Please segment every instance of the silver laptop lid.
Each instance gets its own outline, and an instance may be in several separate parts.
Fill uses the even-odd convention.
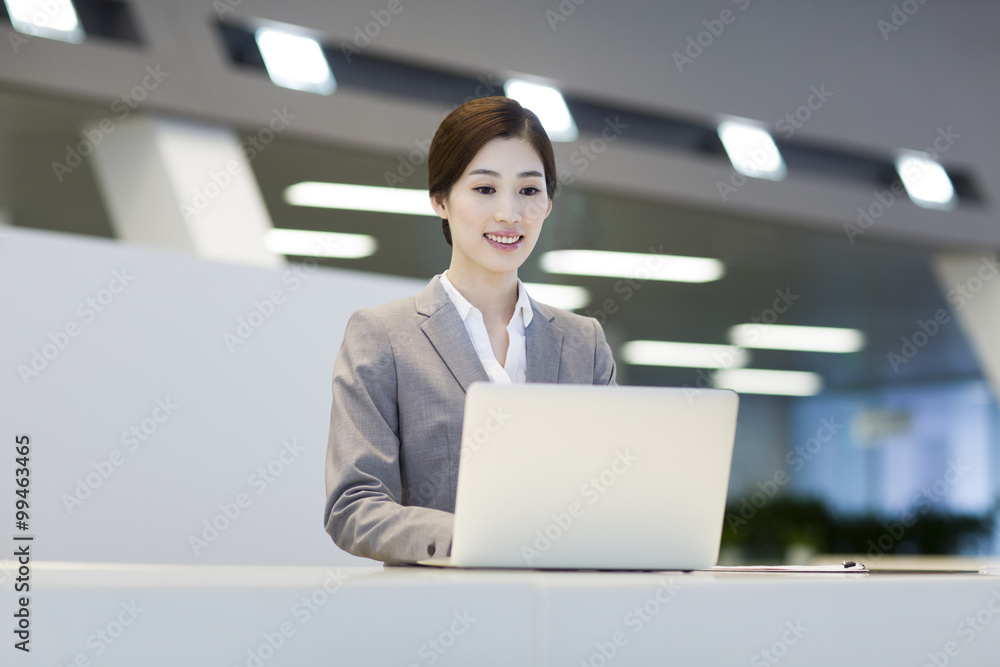
[[[699,569],[713,566],[717,562],[727,491],[739,396],[730,390],[554,384],[499,385],[492,383],[471,384],[466,400],[451,563],[460,566],[542,568],[646,569]]]

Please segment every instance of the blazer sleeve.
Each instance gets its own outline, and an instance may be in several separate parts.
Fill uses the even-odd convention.
[[[609,344],[608,344],[602,327],[596,319],[591,318],[595,331],[594,384],[616,385],[616,367]]]
[[[431,508],[401,505],[402,483],[399,460],[400,440],[397,400],[397,378],[391,340],[383,324],[372,313],[357,311],[350,318],[334,368],[332,388],[333,396],[325,475],[327,498],[324,517],[325,528],[337,545],[349,553],[382,561],[412,562],[432,556],[444,556],[450,553],[454,517],[451,513]]]

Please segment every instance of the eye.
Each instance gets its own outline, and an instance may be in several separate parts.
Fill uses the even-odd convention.
[[[473,189],[485,195],[492,194],[496,191],[492,186],[480,186]]]
[[[527,187],[521,190],[523,195],[530,196],[534,196],[540,193],[542,191],[538,188],[534,187]]]

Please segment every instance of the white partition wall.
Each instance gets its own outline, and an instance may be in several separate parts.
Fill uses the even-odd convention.
[[[1000,400],[1000,338],[996,335],[1000,328],[1000,280],[995,279],[1000,273],[997,251],[985,247],[981,252],[941,252],[936,255],[932,267],[942,292],[947,298],[951,312],[940,318],[945,325],[953,314],[958,320],[976,352],[982,367],[983,373],[990,383],[995,396]],[[932,337],[936,330],[927,335]]]
[[[348,317],[354,310],[418,292],[424,281],[296,265],[278,269],[253,268],[204,260],[185,254],[83,237],[5,227],[0,243],[0,431],[4,439],[0,497],[12,498],[14,435],[31,434],[30,528],[34,559],[49,561],[285,565],[374,564],[341,552],[323,530],[324,472],[332,367]]]
[[[202,257],[256,266],[279,267],[284,265],[284,258],[266,249],[261,239],[273,226],[249,162],[235,134],[230,128],[166,117],[136,116],[123,121],[103,138],[94,149],[92,165],[118,239],[165,248],[191,251]],[[283,127],[272,121],[271,128]]]

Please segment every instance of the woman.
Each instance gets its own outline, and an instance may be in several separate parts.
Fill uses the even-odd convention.
[[[557,180],[552,146],[536,116],[505,96],[468,101],[445,118],[432,140],[428,157],[430,198],[435,211],[441,216],[445,240],[453,247],[449,270],[434,277],[418,295],[352,314],[334,369],[331,421],[326,468],[325,529],[341,548],[353,554],[385,561],[409,562],[450,553],[465,392],[472,381],[521,382],[615,383],[615,365],[598,321],[537,303],[528,296],[516,273],[532,250],[551,207]]]

